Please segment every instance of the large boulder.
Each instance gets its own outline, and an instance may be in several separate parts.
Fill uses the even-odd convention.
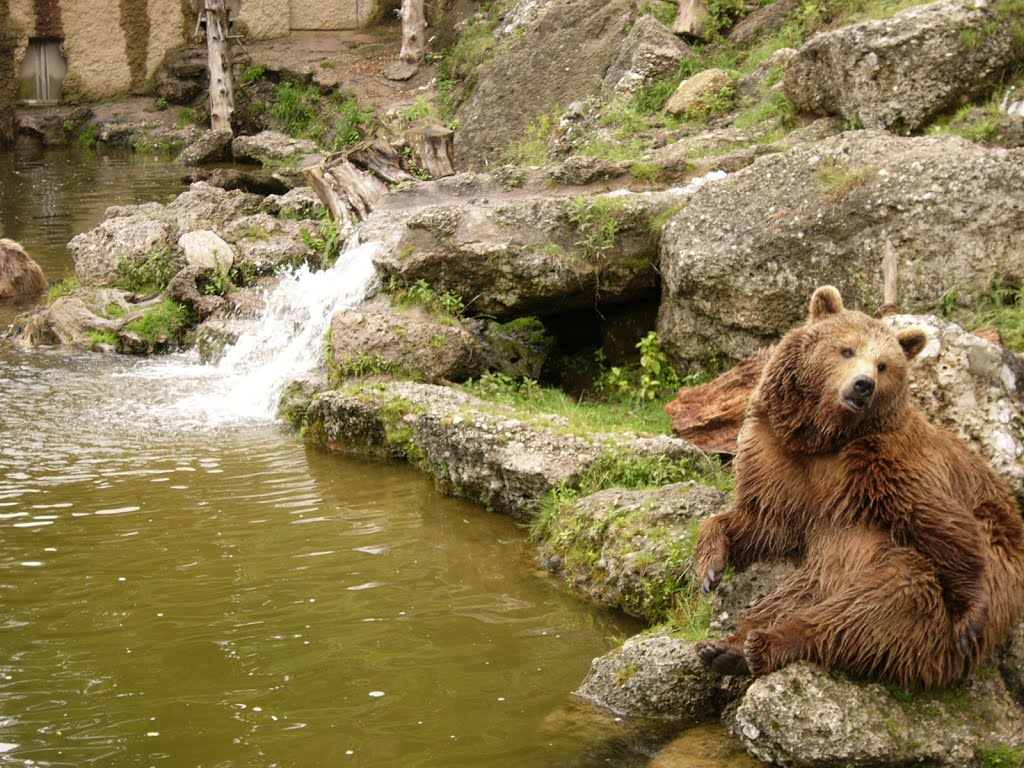
[[[787,68],[784,84],[787,93],[801,111],[822,114],[836,114],[870,128],[886,128],[902,132],[919,130],[940,114],[954,108],[973,97],[989,92],[997,81],[998,75],[1024,56],[1024,47],[1019,40],[1019,25],[1024,12],[1009,2],[942,0],[906,10],[888,19],[867,21],[816,35],[803,45]]]
[[[929,312],[951,288],[966,296],[987,288],[994,274],[1020,277],[1024,238],[1024,208],[1020,204],[1020,191],[1024,186],[1024,150],[988,150],[956,137],[902,138],[881,132],[857,131],[794,147],[788,152],[766,156],[736,173],[701,188],[686,207],[665,226],[661,242],[662,303],[658,321],[659,336],[676,362],[737,361],[772,343],[805,316],[807,298],[819,284],[836,284],[849,306],[873,311],[883,296],[882,257],[890,243],[899,257],[899,301],[904,312]]]
[[[1014,703],[999,675],[990,669],[981,671],[961,686],[933,693],[909,694],[880,685],[857,683],[803,662],[755,680],[729,718],[730,726],[752,755],[770,764],[806,768],[828,768],[839,766],[929,765],[956,768],[964,766],[999,764],[984,761],[981,756],[1018,747],[1024,726],[1024,714]]]
[[[69,242],[68,247],[74,261],[76,275],[82,283],[94,285],[110,285],[116,278],[118,264],[123,261],[134,263],[142,263],[161,246],[168,248],[177,240],[177,229],[173,221],[163,215],[164,207],[156,203],[149,203],[137,206],[112,207],[107,209],[103,221],[93,229],[77,235]]]
[[[635,16],[631,0],[552,0],[544,5],[520,37],[506,41],[504,51],[490,64],[483,67],[471,96],[456,113],[461,126],[456,135],[455,159],[462,168],[478,168],[497,161],[513,142],[524,137],[531,122],[577,100],[599,92],[606,73],[618,55],[619,46]]]
[[[48,286],[48,281],[39,265],[30,257],[21,245],[10,239],[0,238],[0,300],[16,296],[36,294],[46,290]]]
[[[622,42],[617,57],[604,76],[602,90],[605,97],[630,97],[642,88],[673,73],[679,63],[689,53],[689,48],[665,26],[648,14],[638,18],[632,29]]]
[[[230,130],[205,131],[196,141],[186,147],[179,156],[179,162],[186,166],[195,166],[222,162],[230,158],[233,136]]]
[[[577,197],[547,196],[499,201],[478,200],[431,205],[414,211],[382,211],[371,215],[363,225],[364,237],[386,240],[390,246],[380,251],[374,261],[381,274],[407,284],[422,279],[439,292],[451,291],[462,297],[472,312],[501,318],[564,312],[570,310],[656,297],[658,283],[656,249],[651,223],[661,212],[681,204],[688,192],[681,189],[654,193]]]
[[[316,146],[312,141],[305,139],[298,139],[279,132],[265,131],[254,135],[235,137],[231,144],[231,154],[236,161],[264,164],[283,161],[294,156],[313,155],[316,151]]]
[[[312,444],[341,452],[409,459],[425,470],[445,492],[475,500],[491,509],[522,519],[530,516],[540,500],[549,490],[578,480],[580,474],[612,452],[644,457],[666,456],[673,458],[698,455],[687,442],[663,436],[636,436],[629,433],[573,435],[565,418],[554,415],[530,415],[484,401],[456,389],[412,382],[400,381],[350,386],[320,394],[309,407],[303,421],[303,433]]]

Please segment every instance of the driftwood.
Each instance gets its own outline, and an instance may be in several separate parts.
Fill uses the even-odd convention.
[[[379,138],[364,142],[346,153],[347,159],[357,166],[373,174],[385,182],[391,184],[412,180],[415,178],[401,167],[402,157],[392,144],[385,139]]]
[[[429,124],[408,129],[403,136],[404,143],[409,148],[411,161],[416,169],[432,178],[454,175],[454,135],[452,131],[439,125]]]
[[[211,118],[211,127],[213,131],[231,131],[231,118],[234,111],[232,64],[229,35],[228,13],[224,0],[205,0],[209,79],[209,107]]]
[[[666,405],[665,409],[672,421],[672,430],[674,434],[693,443],[704,451],[731,454],[736,452],[736,440],[746,412],[747,402],[759,379],[768,357],[768,352],[761,352],[742,361],[710,383],[698,386],[681,388],[677,399]]]
[[[676,34],[700,39],[704,39],[705,33],[705,23],[710,13],[707,0],[679,0],[679,9],[672,31]]]
[[[378,200],[388,191],[387,185],[377,177],[360,169],[347,159],[343,153],[330,156],[321,164],[305,169],[303,174],[317,195],[328,209],[334,221],[339,224],[343,232],[347,232],[356,222],[366,218]]]

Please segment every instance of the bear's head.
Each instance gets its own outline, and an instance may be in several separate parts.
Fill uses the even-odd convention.
[[[802,453],[823,453],[836,451],[850,440],[891,428],[902,418],[908,405],[908,365],[926,344],[927,336],[923,330],[914,328],[896,333],[882,322],[858,311],[845,310],[839,291],[830,285],[816,289],[811,300],[809,318],[805,324],[790,331],[777,346],[766,366],[753,401],[755,412],[766,418],[774,433],[789,450]]]

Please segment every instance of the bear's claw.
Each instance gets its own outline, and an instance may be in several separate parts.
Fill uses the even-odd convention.
[[[721,574],[712,569],[709,569],[702,580],[701,587],[701,591],[704,596],[716,589],[720,580]]]
[[[751,670],[742,651],[733,646],[721,641],[705,641],[697,645],[697,653],[702,662],[720,675],[749,675]]]

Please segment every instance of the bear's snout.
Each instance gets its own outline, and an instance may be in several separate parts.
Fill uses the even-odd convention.
[[[851,410],[858,413],[864,411],[870,403],[876,387],[875,381],[872,377],[864,375],[857,375],[842,394],[841,398],[844,405]]]

